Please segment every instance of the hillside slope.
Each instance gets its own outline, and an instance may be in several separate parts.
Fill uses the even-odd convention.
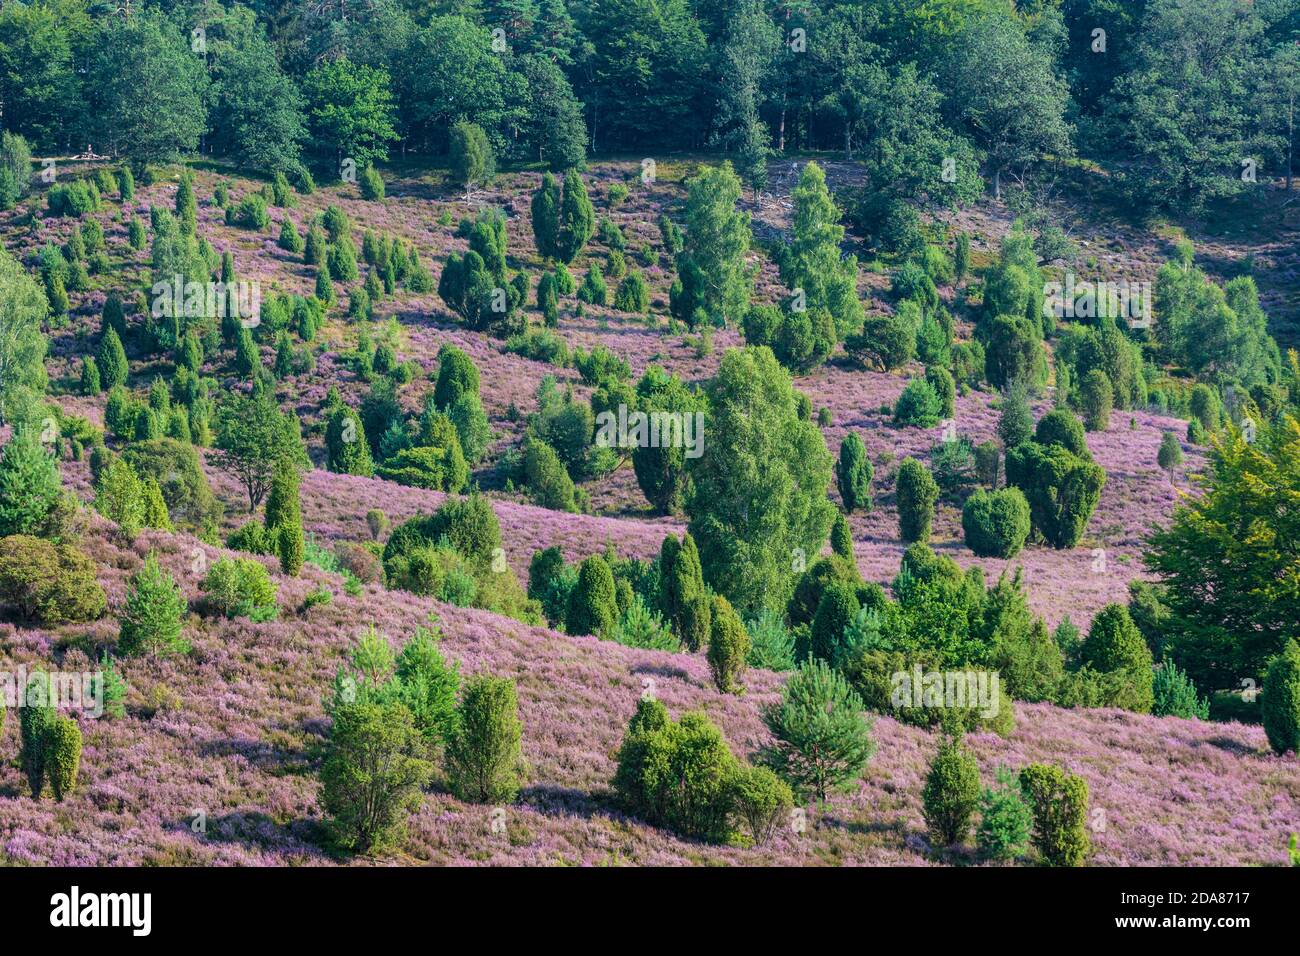
[[[433,788],[412,820],[405,862],[520,864],[920,864],[928,862],[919,796],[936,737],[881,717],[873,731],[879,747],[856,793],[834,799],[824,813],[811,812],[807,833],[780,832],[763,850],[698,845],[626,818],[612,807],[607,788],[625,723],[647,685],[675,713],[702,708],[720,725],[735,751],[748,755],[766,740],[759,710],[779,695],[780,677],[767,672],[749,672],[743,697],[716,693],[702,657],[660,653],[562,634],[372,586],[355,599],[344,594],[339,580],[308,565],[298,580],[279,576],[281,619],[265,625],[191,617],[187,629],[195,654],[185,660],[127,660],[121,668],[131,688],[127,718],[87,722],[81,786],[63,804],[29,799],[16,763],[17,733],[12,721],[0,744],[0,858],[13,863],[86,864],[326,864],[337,862],[324,850],[315,770],[326,724],[321,701],[344,652],[371,622],[396,645],[436,614],[442,622],[444,652],[468,673],[486,670],[517,680],[530,778],[518,804],[508,809],[508,836],[492,835],[488,807],[466,805]],[[980,734],[968,740],[987,780],[996,767],[1049,759],[1083,776],[1089,782],[1097,865],[1274,865],[1284,862],[1286,837],[1300,819],[1300,764],[1271,755],[1260,728],[1020,704],[1016,731],[1007,740]],[[85,542],[114,608],[124,600],[127,577],[153,548],[193,602],[198,593],[196,569],[223,553],[186,536],[147,531],[129,548],[117,542],[112,525],[95,518]],[[55,660],[63,671],[89,668],[87,653],[116,639],[111,617],[92,625],[46,630],[0,625],[0,646],[16,667]],[[297,614],[305,594],[321,585],[332,587],[334,602]],[[200,811],[207,831],[195,832]]]

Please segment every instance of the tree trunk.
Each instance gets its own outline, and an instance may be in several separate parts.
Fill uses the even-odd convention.
[[[994,174],[994,193],[996,201],[1001,199],[1000,183],[1001,171],[1000,167],[995,169]]]

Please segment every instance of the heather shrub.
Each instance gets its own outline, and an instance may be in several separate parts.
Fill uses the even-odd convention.
[[[721,596],[715,594],[712,598],[707,658],[716,688],[723,693],[740,692],[738,681],[746,666],[750,640],[742,622],[729,602]]]
[[[230,618],[247,617],[256,622],[272,620],[278,612],[276,601],[278,586],[271,579],[266,567],[256,560],[239,558],[222,558],[211,566],[200,585],[206,596],[206,603],[213,612]]]
[[[940,743],[938,752],[931,765],[922,794],[923,812],[932,843],[939,846],[950,846],[963,842],[968,833],[980,799],[980,781],[978,765],[974,757],[965,751],[959,738],[947,737]]]
[[[53,705],[50,677],[41,671],[30,675],[24,691],[25,695],[24,706],[19,708],[20,750],[20,765],[34,799],[40,799],[44,786],[47,770],[47,730],[56,721],[57,713]]]
[[[78,722],[66,715],[57,715],[45,728],[43,746],[45,771],[56,801],[61,802],[66,794],[70,793],[75,787],[82,751],[82,735]]]
[[[1082,866],[1092,849],[1086,827],[1088,808],[1088,785],[1082,778],[1050,765],[1032,764],[1020,770],[1020,785],[1030,801],[1033,817],[1032,845],[1039,851],[1044,863],[1051,866]]]
[[[1280,754],[1290,751],[1300,752],[1300,644],[1292,638],[1281,653],[1273,659],[1265,674],[1261,704],[1262,720],[1269,743],[1276,752]]]
[[[449,737],[446,753],[446,770],[451,791],[462,800],[481,803],[510,803],[517,795],[525,769],[521,748],[522,726],[518,718],[516,689],[513,680],[480,674],[466,684],[462,701],[458,709],[456,726]]]
[[[939,494],[938,486],[928,469],[920,462],[910,457],[904,459],[899,468],[897,480],[897,501],[899,514],[900,536],[904,542],[926,542],[929,538],[934,506]]]
[[[755,846],[764,846],[788,817],[793,809],[793,794],[789,786],[766,767],[739,766],[732,775],[730,797],[734,813],[745,825]]]
[[[814,797],[823,803],[831,792],[851,790],[876,749],[870,734],[872,722],[864,716],[862,701],[841,674],[823,661],[811,660],[802,663],[785,685],[781,702],[764,707],[762,717],[775,742],[764,752],[764,761],[802,797]]]
[[[333,833],[340,846],[363,853],[388,850],[399,845],[404,837],[406,817],[420,805],[422,788],[432,775],[432,766],[425,758],[425,746],[408,708],[396,703],[359,702],[340,706],[335,713],[321,773],[321,804],[330,819]]]
[[[1172,660],[1166,659],[1153,673],[1153,700],[1152,713],[1157,716],[1174,716],[1188,719],[1197,718],[1203,720],[1209,720],[1209,699],[1198,696],[1196,686],[1184,671],[1180,670]]]
[[[0,603],[14,607],[24,619],[49,625],[95,620],[104,614],[107,602],[105,593],[96,580],[94,564],[84,553],[68,545],[56,545],[44,540],[24,535],[0,537]]]
[[[120,618],[118,652],[126,656],[143,655],[154,656],[189,652],[189,645],[181,638],[183,617],[187,608],[187,603],[177,583],[159,564],[151,551],[144,564],[132,577],[125,607]]]
[[[962,526],[967,546],[978,556],[1009,558],[1021,551],[1030,530],[1030,513],[1028,503],[1019,488],[1008,488],[987,492],[982,487],[971,494],[964,503],[962,513]]]
[[[850,513],[856,510],[870,511],[872,507],[871,484],[874,474],[874,470],[866,454],[865,445],[857,434],[851,432],[842,440],[836,470],[837,486],[846,512]]]
[[[976,845],[983,859],[1003,862],[1016,859],[1027,851],[1033,824],[1033,812],[1016,775],[1006,768],[999,768],[996,773],[996,787],[984,788],[980,795],[981,818],[976,833]]]

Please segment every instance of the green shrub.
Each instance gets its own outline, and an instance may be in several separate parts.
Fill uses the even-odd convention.
[[[715,685],[722,693],[733,693],[739,690],[738,679],[745,669],[751,641],[742,622],[726,598],[715,594],[712,599],[707,657]]]
[[[1086,441],[1084,425],[1079,418],[1067,409],[1058,408],[1049,412],[1040,419],[1035,429],[1034,440],[1041,445],[1059,445],[1074,455],[1090,461],[1090,455]]]
[[[530,437],[525,444],[524,461],[525,480],[535,503],[541,507],[562,511],[576,512],[574,483],[554,449],[544,441]]]
[[[66,715],[57,715],[45,728],[43,747],[45,770],[56,801],[61,802],[66,794],[71,793],[75,786],[82,752],[82,735],[78,722]]]
[[[236,208],[227,210],[227,220],[228,224],[240,226],[247,229],[260,230],[265,229],[269,224],[270,220],[266,201],[261,195],[254,193],[245,196]]]
[[[587,274],[577,294],[580,301],[595,305],[606,306],[608,297],[608,290],[598,262],[591,262]]]
[[[666,536],[661,546],[660,561],[661,595],[665,613],[670,622],[674,632],[688,650],[694,652],[707,643],[711,628],[711,603],[703,581],[702,566],[697,545],[688,532],[680,541],[673,535]]]
[[[571,595],[565,617],[566,631],[574,635],[593,634],[607,639],[612,637],[618,618],[613,575],[609,566],[600,555],[591,555],[582,562],[578,574],[577,584]]]
[[[363,170],[358,182],[359,188],[363,199],[373,201],[383,199],[385,194],[385,185],[381,176],[373,166],[368,166]]]
[[[1270,744],[1275,751],[1280,754],[1290,751],[1300,752],[1300,643],[1292,639],[1278,656],[1272,660],[1265,675],[1261,705],[1263,725]]]
[[[200,585],[209,607],[214,612],[230,618],[247,617],[255,621],[265,621],[274,618],[278,610],[276,602],[278,587],[271,579],[266,567],[256,560],[239,558],[222,558],[211,566]]]
[[[1124,605],[1108,604],[1093,618],[1087,639],[1082,646],[1082,662],[1097,672],[1123,674],[1126,691],[1109,705],[1144,713],[1151,712],[1154,701],[1153,689],[1152,654]]]
[[[932,365],[926,368],[925,377],[926,383],[930,385],[939,402],[939,418],[952,418],[955,413],[956,385],[952,375],[947,369],[937,365]]]
[[[321,804],[330,817],[333,834],[341,846],[361,852],[382,851],[398,846],[404,837],[406,817],[421,804],[421,789],[432,775],[432,766],[424,757],[426,747],[407,708],[397,703],[356,702],[336,709],[321,773]]]
[[[1021,551],[1030,530],[1030,513],[1028,503],[1020,490],[1014,487],[988,492],[979,488],[967,498],[962,510],[962,526],[967,546],[978,556],[1009,558]]]
[[[850,432],[841,443],[836,470],[837,485],[846,513],[860,510],[866,512],[872,510],[871,485],[874,475],[874,469],[866,454],[865,445],[856,433]]]
[[[938,846],[950,846],[963,842],[968,833],[979,802],[981,789],[978,765],[974,757],[965,751],[958,738],[944,738],[932,764],[922,793],[923,813],[932,843]]]
[[[980,854],[984,859],[1003,862],[1016,859],[1027,851],[1033,824],[1033,812],[1016,776],[1007,768],[999,768],[996,775],[997,785],[993,788],[985,788],[980,795],[981,818],[976,834],[976,844]]]
[[[15,607],[24,618],[47,625],[95,620],[103,615],[107,604],[106,594],[96,580],[94,564],[84,553],[68,545],[56,545],[44,540],[24,535],[0,537],[0,603]]]
[[[1082,778],[1050,765],[1033,764],[1021,769],[1020,783],[1031,804],[1034,822],[1032,842],[1046,864],[1053,866],[1082,866],[1091,851],[1089,835],[1086,828],[1089,796],[1087,783]]]
[[[34,799],[40,799],[43,790],[47,772],[47,731],[57,718],[50,677],[41,671],[31,674],[24,690],[24,699],[19,711],[20,747],[20,765]]]
[[[934,507],[939,495],[939,487],[925,465],[915,459],[908,457],[900,465],[897,480],[897,502],[899,514],[900,535],[904,542],[925,542],[929,540]]]
[[[1059,549],[1071,548],[1080,540],[1099,501],[1106,479],[1106,471],[1090,460],[1077,456],[1058,444],[1045,445],[1036,441],[1023,443],[1007,452],[1005,464],[1007,484],[1020,488],[1029,504],[1032,526],[1048,544]]]
[[[1114,405],[1114,391],[1109,378],[1104,370],[1095,367],[1084,376],[1081,386],[1080,399],[1083,413],[1084,425],[1087,431],[1105,431],[1109,426],[1110,415]]]
[[[462,800],[481,803],[510,803],[516,798],[525,769],[521,748],[522,726],[518,718],[516,689],[513,680],[481,674],[468,682],[458,712],[457,723],[447,743],[446,766],[450,788]]]
[[[671,721],[662,703],[643,697],[629,725],[619,752],[614,788],[625,810],[653,824],[667,827],[684,836],[720,843],[729,835],[727,820],[732,808],[733,784],[738,765],[719,729],[702,713],[687,713],[677,722]]]
[[[739,766],[731,777],[731,802],[734,812],[746,827],[755,846],[764,846],[783,822],[788,819],[793,808],[793,793],[788,785],[766,767]]]
[[[893,414],[894,424],[900,426],[932,427],[939,422],[942,407],[940,399],[929,382],[921,379],[914,379],[908,383],[895,404]]]
[[[120,618],[118,652],[126,656],[181,654],[189,652],[189,644],[181,637],[183,617],[187,609],[187,603],[175,580],[159,564],[154,554],[150,552],[143,566],[132,576],[125,607]]]
[[[649,309],[650,299],[649,287],[641,272],[633,270],[621,282],[615,296],[614,307],[620,311],[639,314],[643,314]]]

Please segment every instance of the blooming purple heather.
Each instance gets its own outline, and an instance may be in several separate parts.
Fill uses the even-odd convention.
[[[1205,35],[1234,37],[1225,67],[1173,0],[1123,23],[1142,39],[1114,68],[1058,70],[1037,17],[985,16],[875,28],[844,4],[813,12],[821,36],[862,37],[882,54],[869,70],[851,43],[804,76],[789,11],[702,2],[655,9],[649,45],[597,3],[555,26],[550,4],[468,77],[399,76],[361,64],[490,48],[493,24],[475,10],[428,25],[393,3],[345,25],[326,9],[294,30],[258,11],[246,71],[277,63],[303,127],[239,101],[232,36],[208,59],[190,57],[181,21],[89,13],[71,45],[60,26],[0,10],[0,604],[0,688],[31,672],[120,677],[110,714],[62,702],[82,735],[77,763],[66,721],[47,731],[17,699],[0,712],[0,864],[58,866],[905,866],[998,865],[991,793],[950,847],[931,804],[963,796],[931,767],[954,726],[987,788],[1002,771],[1049,764],[1087,784],[1086,808],[1060,792],[1011,859],[1046,863],[1046,826],[1097,866],[1287,867],[1300,802],[1300,661],[1279,653],[1293,629],[1288,513],[1297,478],[1283,453],[1300,401],[1300,244],[1284,97],[1271,85],[1249,112],[1222,92],[1266,64],[1300,74],[1281,12],[1210,3]],[[960,712],[928,726],[879,692],[920,660],[957,671],[996,667],[1017,698],[1011,730]],[[1035,304],[1065,274],[1156,290],[1154,328],[1092,316],[1041,320]],[[219,279],[225,270],[258,289],[259,323],[151,314],[154,281]],[[396,654],[426,632],[459,673],[456,716],[428,673],[402,671],[377,695],[353,652],[375,636]],[[596,448],[595,415],[701,415],[700,457],[646,436],[643,447]],[[1033,524],[1006,480],[1013,383],[1024,386],[1032,422],[1066,409],[1057,441],[1022,445]],[[937,571],[898,576],[923,510],[931,551],[992,584],[1018,575],[1027,615]],[[1158,576],[1153,537],[1172,528],[1197,545],[1207,580]],[[101,110],[71,126],[111,158],[32,160],[68,149],[61,109],[88,83]],[[995,487],[942,467],[955,442],[998,449]],[[900,108],[897,130],[855,112],[898,88],[934,109],[929,125]],[[404,793],[390,827],[355,813],[360,779]],[[1239,444],[1241,501],[1213,496],[1214,465]],[[33,726],[50,755],[43,797],[31,796]],[[294,242],[344,229],[355,251],[330,237],[323,268]],[[1246,144],[1262,144],[1257,182],[1232,168]],[[1168,158],[1192,152],[1228,169],[1171,170]],[[384,753],[362,773],[355,762],[349,732]],[[1084,641],[1061,653],[1032,619]],[[996,120],[1004,88],[1017,89],[1018,120]],[[1118,101],[1151,85],[1158,92],[1131,117]],[[394,783],[397,751],[428,772]],[[432,514],[445,534],[393,533]],[[1093,27],[1063,11],[1061,44]],[[49,451],[72,501],[59,498],[39,446]],[[1214,141],[1183,101],[1215,111]],[[494,513],[501,540],[487,540],[478,502]],[[947,63],[975,64],[955,93]],[[513,685],[520,731],[515,761],[508,688]],[[433,669],[420,642],[401,666]],[[1198,89],[1167,89],[1167,76],[1197,76]],[[1087,458],[1105,473],[1092,506]],[[843,764],[810,782],[813,759]],[[473,803],[475,786],[508,796]],[[931,490],[908,457],[941,480]]]

